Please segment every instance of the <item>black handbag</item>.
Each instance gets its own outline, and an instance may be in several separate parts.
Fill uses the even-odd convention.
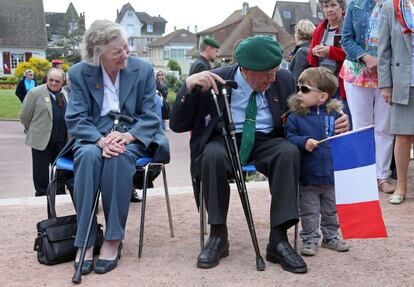
[[[68,216],[60,217],[43,220],[37,223],[37,232],[38,236],[35,240],[34,250],[37,251],[37,258],[40,264],[52,265],[73,260],[75,259],[77,249],[74,245],[77,225],[76,215],[70,215]]]
[[[74,260],[76,256],[77,249],[74,245],[77,227],[77,222],[76,215],[71,215],[60,217],[56,217],[55,203],[55,199],[57,184],[56,179],[49,184],[47,194],[48,218],[37,223],[37,237],[34,244],[34,250],[37,251],[37,258],[40,264],[52,265],[69,261]],[[98,229],[96,246],[95,251],[99,253],[100,246],[102,245],[103,237],[102,225],[98,224]]]

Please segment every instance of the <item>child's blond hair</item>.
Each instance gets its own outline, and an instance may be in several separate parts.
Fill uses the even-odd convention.
[[[298,84],[308,84],[313,87],[318,89],[323,92],[327,93],[330,99],[336,92],[338,87],[338,80],[336,76],[328,69],[323,67],[312,67],[303,71],[298,80]]]

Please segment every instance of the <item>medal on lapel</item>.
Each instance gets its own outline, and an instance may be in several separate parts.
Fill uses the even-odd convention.
[[[95,87],[97,90],[101,89],[101,84],[100,83],[96,83],[95,86]]]

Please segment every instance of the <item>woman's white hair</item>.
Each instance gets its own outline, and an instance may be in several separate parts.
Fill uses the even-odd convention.
[[[85,33],[83,37],[81,48],[82,52],[82,59],[89,64],[93,66],[100,66],[100,59],[101,55],[105,52],[105,47],[112,41],[117,38],[122,38],[126,40],[128,39],[128,35],[124,29],[120,24],[107,20],[97,20],[92,23],[90,27]]]

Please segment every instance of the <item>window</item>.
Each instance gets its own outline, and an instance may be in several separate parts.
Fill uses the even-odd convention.
[[[24,57],[25,57],[24,53],[11,53],[11,68],[14,69],[16,68],[19,63],[24,62]]]
[[[283,11],[282,14],[283,18],[287,19],[291,19],[292,17],[290,11]]]
[[[170,58],[177,60],[185,60],[186,58],[185,54],[186,50],[184,49],[170,49]]]
[[[164,59],[169,59],[170,57],[170,51],[167,49],[165,49],[164,52]]]
[[[153,30],[153,24],[147,24],[147,32],[151,32],[152,34]]]
[[[127,33],[131,35],[132,34],[134,33],[134,25],[132,24],[127,24]]]
[[[129,16],[127,17],[132,17],[133,16],[133,12],[132,11],[128,11],[127,15]]]
[[[134,45],[134,39],[133,38],[129,38],[128,41],[128,45],[129,47],[133,47]]]

